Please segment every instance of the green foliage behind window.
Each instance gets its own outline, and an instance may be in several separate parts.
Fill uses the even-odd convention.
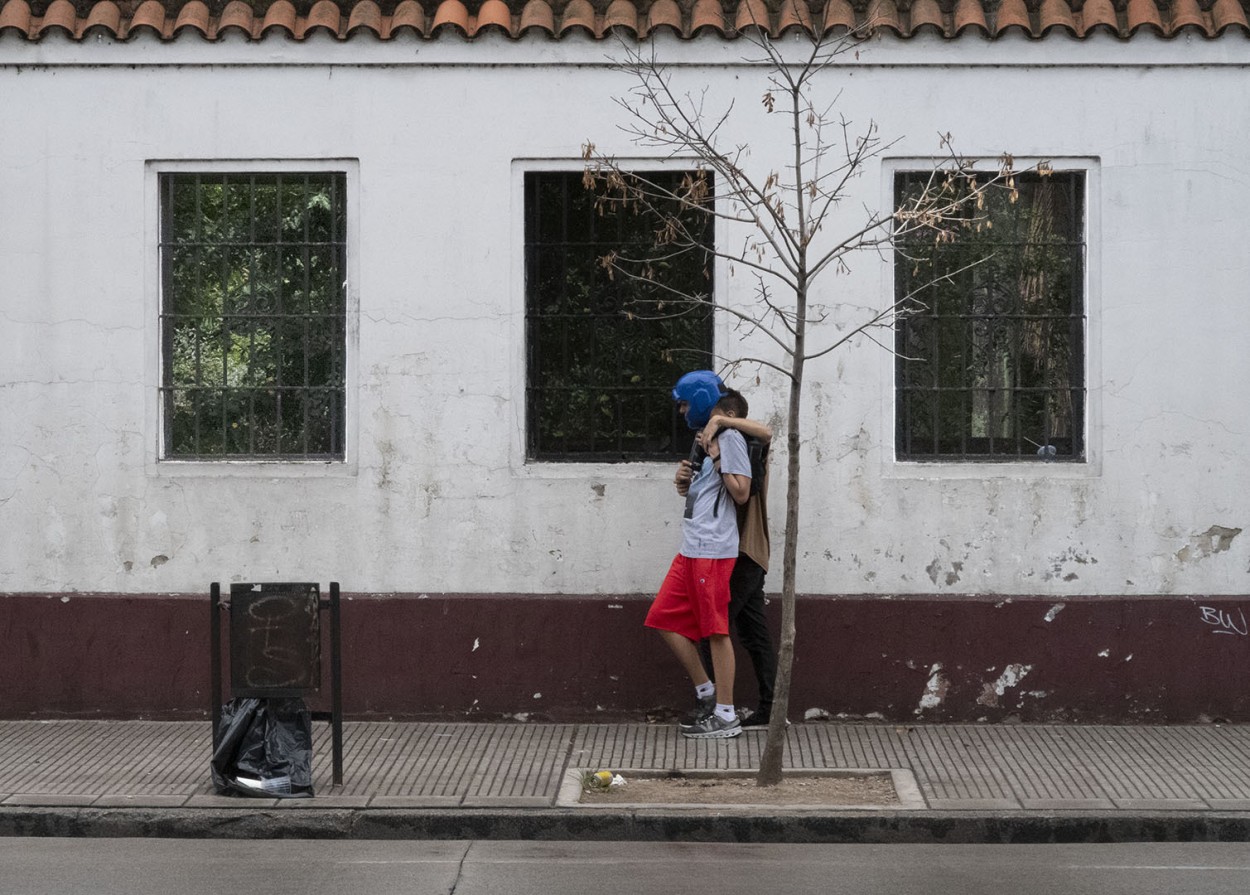
[[[583,184],[583,172],[528,172],[525,182],[526,250],[528,452],[533,459],[618,460],[670,457],[689,448],[690,433],[674,413],[670,389],[682,373],[711,364],[712,334],[710,309],[664,301],[669,289],[706,296],[712,293],[711,257],[701,249],[681,252],[657,250],[657,220],[630,203],[606,203]],[[613,271],[606,258],[612,254],[647,259],[649,282]],[[682,172],[648,172],[643,176],[660,185],[677,185]],[[711,223],[697,220],[689,225],[710,245]]]
[[[161,176],[161,226],[164,456],[175,459],[331,459],[343,457],[345,369],[346,253],[345,176],[340,173],[278,173],[272,174],[166,174]]]
[[[970,207],[964,225],[941,233],[918,231],[897,247],[895,266],[896,299],[914,298],[914,307],[900,316],[896,329],[896,455],[901,459],[1002,460],[1033,459],[1084,460],[1084,175],[1080,172],[1024,173],[988,190],[983,201]],[[895,182],[898,207],[923,188],[928,175],[899,174]]]

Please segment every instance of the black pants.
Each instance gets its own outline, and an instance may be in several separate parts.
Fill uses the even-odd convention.
[[[763,587],[766,571],[743,553],[738,555],[730,581],[729,625],[731,634],[748,654],[754,668],[759,694],[759,712],[771,712],[776,672],[776,656],[768,628]],[[711,677],[712,664],[709,643],[704,639],[699,646],[704,665]]]

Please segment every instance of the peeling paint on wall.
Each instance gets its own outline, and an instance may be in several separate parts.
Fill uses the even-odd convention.
[[[958,561],[951,562],[949,569],[944,572],[941,559],[935,557],[926,570],[931,580],[935,585],[939,583],[939,575],[946,586],[952,586],[960,581],[960,574],[963,569],[963,563]]]
[[[1098,560],[1092,556],[1075,548],[1071,547],[1061,553],[1048,557],[1050,564],[1049,568],[1043,573],[1043,581],[1051,581],[1057,579],[1067,582],[1075,581],[1080,577],[1072,567],[1072,564],[1083,566],[1097,564]]]
[[[1008,689],[1017,687],[1020,683],[1033,669],[1032,665],[1016,664],[1008,664],[995,682],[983,684],[983,693],[976,700],[978,704],[997,708],[1000,699]]]
[[[1218,525],[1212,525],[1207,531],[1190,537],[1190,543],[1176,553],[1177,560],[1182,563],[1204,559],[1214,554],[1228,551],[1234,539],[1242,532],[1242,528],[1230,528]]]
[[[950,684],[948,679],[940,673],[942,669],[941,663],[935,663],[930,669],[930,676],[927,682],[918,707],[915,711],[917,715],[922,714],[924,710],[938,707],[943,703],[949,690]]]
[[[1044,620],[1048,623],[1052,622],[1057,615],[1065,608],[1065,604],[1060,603],[1053,606],[1050,609],[1044,616]]]

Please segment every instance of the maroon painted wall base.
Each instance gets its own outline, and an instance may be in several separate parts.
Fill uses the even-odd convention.
[[[1161,597],[839,596],[800,596],[791,716],[797,720],[810,710],[836,717],[915,721],[1141,722],[1250,721],[1250,597]],[[343,594],[343,710],[351,719],[436,719],[626,720],[684,712],[692,701],[691,687],[656,636],[641,626],[650,596]],[[0,594],[0,719],[78,717],[177,719],[206,718],[209,711],[209,599],[206,595]],[[739,653],[738,704],[754,705],[756,695],[747,658]],[[769,607],[775,625],[780,607],[776,598]]]

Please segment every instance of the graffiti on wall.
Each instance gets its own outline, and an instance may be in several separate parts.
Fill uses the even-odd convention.
[[[1211,626],[1213,633],[1220,634],[1246,636],[1250,631],[1250,626],[1243,611],[1239,609],[1235,611],[1206,606],[1199,606],[1202,622]]]

